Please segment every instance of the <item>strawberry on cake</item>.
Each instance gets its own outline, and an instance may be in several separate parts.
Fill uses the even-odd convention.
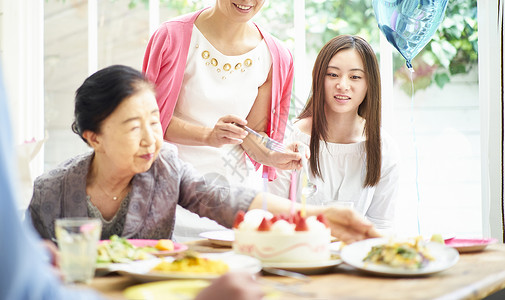
[[[235,252],[252,256],[257,258],[265,262],[304,262],[327,261],[330,257],[330,252],[329,248],[331,239],[331,234],[323,215],[307,217],[307,218],[301,216],[300,212],[292,216],[278,215],[273,215],[267,211],[256,209],[245,213],[242,211],[237,214],[234,225],[234,229],[235,239],[233,244],[233,248]]]

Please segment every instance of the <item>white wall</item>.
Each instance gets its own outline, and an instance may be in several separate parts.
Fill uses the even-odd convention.
[[[11,107],[11,113],[14,123],[16,143],[20,143],[33,138],[42,138],[44,133],[43,115],[41,115],[43,108],[43,11],[43,1],[17,0],[18,1],[3,0],[2,37],[3,53],[3,66]]]
[[[44,64],[43,55],[43,9],[44,1],[16,0],[18,1],[2,0],[1,34],[1,50],[4,76],[6,83],[7,95],[9,100],[11,117],[13,124],[15,143],[19,147],[18,154],[28,152],[26,158],[31,159],[32,149],[28,149],[23,145],[28,141],[44,139],[44,108],[43,69]],[[31,178],[30,174],[40,174],[43,170],[43,152],[40,152],[29,165],[27,161],[21,157],[20,173],[22,181],[28,185],[28,189],[22,189],[30,195]],[[24,195],[20,198],[21,206],[26,206],[29,195]]]

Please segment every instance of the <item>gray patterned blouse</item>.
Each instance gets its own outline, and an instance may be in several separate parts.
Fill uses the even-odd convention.
[[[258,191],[241,187],[231,187],[224,183],[211,182],[203,176],[197,173],[192,166],[180,160],[173,145],[164,143],[159,155],[149,170],[143,173],[136,174],[133,178],[129,204],[121,236],[128,238],[152,239],[171,238],[175,220],[175,213],[177,204],[203,217],[207,217],[216,221],[223,226],[231,227],[236,213],[240,210],[247,210]],[[73,217],[89,217],[86,190],[86,179],[93,156],[93,151],[75,157],[65,162],[56,168],[42,175],[35,180],[34,191],[29,208],[29,213],[34,226],[42,238],[49,239],[54,238],[54,222],[56,218]]]

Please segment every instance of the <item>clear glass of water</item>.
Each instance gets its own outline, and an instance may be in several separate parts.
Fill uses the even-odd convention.
[[[66,283],[90,283],[94,275],[95,271],[97,251],[97,247],[101,234],[102,225],[100,219],[80,218],[67,218],[63,219],[57,219],[55,223],[55,232],[60,252],[60,267]]]

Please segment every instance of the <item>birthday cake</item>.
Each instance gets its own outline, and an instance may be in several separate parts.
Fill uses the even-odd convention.
[[[234,229],[235,238],[233,244],[233,248],[235,252],[255,257],[264,262],[309,262],[326,261],[330,259],[330,252],[329,248],[331,239],[331,234],[323,215],[307,217],[302,217],[299,212],[293,216],[275,215],[263,210],[252,210],[246,213],[240,211],[235,218]]]

